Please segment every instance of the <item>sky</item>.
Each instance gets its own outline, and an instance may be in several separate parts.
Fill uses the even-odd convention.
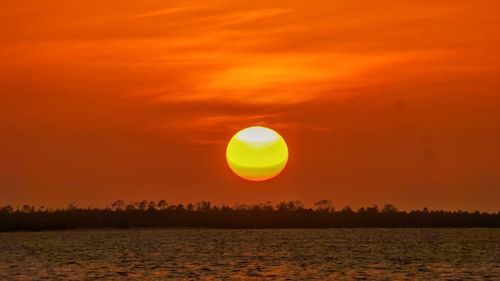
[[[434,209],[500,211],[500,1],[262,1],[175,1],[150,0],[126,2],[115,0],[83,1],[49,0],[45,1],[3,1],[0,5],[0,205],[65,206],[72,202],[80,206],[104,206],[118,199],[129,201],[165,199],[169,203],[207,201],[222,204],[275,202],[298,199],[308,206],[321,199],[330,199],[337,208],[391,203],[402,209],[430,208]],[[225,149],[230,137],[239,130],[252,125],[267,126],[279,132],[289,145],[289,161],[283,173],[271,180],[260,183],[247,182],[234,175],[226,164]]]

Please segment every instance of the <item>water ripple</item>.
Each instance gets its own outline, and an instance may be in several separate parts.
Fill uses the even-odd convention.
[[[138,229],[134,230],[81,230],[73,231],[0,233],[0,280],[163,280],[167,279],[182,280],[187,279],[194,280],[343,280],[356,279],[379,280],[458,280],[467,279],[500,280],[500,229],[313,229],[241,230],[193,229]]]

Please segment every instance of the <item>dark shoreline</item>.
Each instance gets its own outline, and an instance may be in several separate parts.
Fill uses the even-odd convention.
[[[359,228],[500,228],[500,212],[494,213],[479,212],[430,210],[426,209],[409,211],[400,211],[392,205],[387,205],[380,209],[376,206],[364,208],[354,211],[347,207],[337,211],[328,206],[320,206],[315,209],[304,208],[300,203],[296,202],[280,203],[275,207],[268,205],[246,205],[233,208],[212,206],[209,202],[203,202],[196,205],[172,205],[160,204],[160,208],[153,203],[125,207],[120,204],[115,204],[110,208],[101,209],[81,208],[71,206],[65,209],[47,210],[26,206],[21,209],[14,209],[10,207],[0,208],[0,232],[19,231],[31,231],[81,229],[123,229],[146,228],[187,228],[228,229],[300,229]]]
[[[490,227],[441,227],[437,226],[435,227],[301,227],[290,227],[286,228],[282,227],[254,228],[234,228],[226,227],[228,228],[212,227],[100,227],[92,228],[92,227],[53,229],[27,230],[0,230],[0,234],[15,233],[35,233],[58,232],[71,232],[112,231],[157,231],[196,230],[243,230],[254,231],[267,230],[343,230],[399,230],[419,229],[422,230],[426,229],[433,230],[456,230],[469,229],[471,230],[476,229],[480,230],[485,229],[500,229],[500,226]]]

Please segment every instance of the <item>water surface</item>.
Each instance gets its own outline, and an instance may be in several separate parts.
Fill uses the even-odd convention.
[[[454,280],[472,279],[485,280],[500,280],[500,229],[308,229],[244,230],[192,229],[136,229],[132,230],[80,230],[72,231],[0,233],[0,280],[163,280],[167,279],[284,280],[347,280],[351,279],[382,280],[427,280],[431,279]]]

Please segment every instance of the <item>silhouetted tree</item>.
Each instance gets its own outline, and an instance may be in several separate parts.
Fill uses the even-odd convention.
[[[266,211],[270,211],[274,210],[273,205],[272,207],[272,203],[271,201],[267,201],[264,203],[260,205],[262,206],[260,206],[262,210]]]
[[[12,206],[8,205],[6,206],[5,206],[1,208],[0,207],[0,212],[8,213],[12,213],[14,210]]]
[[[332,203],[331,200],[328,200],[324,199],[319,201],[313,204],[316,206],[316,210],[319,211],[330,212],[334,211],[334,208]]]
[[[144,201],[136,202],[136,204],[137,208],[141,210],[146,210],[148,202],[146,200],[142,200]]]
[[[164,210],[166,208],[167,204],[168,203],[164,200],[159,200],[157,204],[157,206],[160,210]]]
[[[122,210],[122,209],[124,205],[125,204],[123,200],[118,200],[114,202],[111,205],[111,206],[114,210],[118,211]]]
[[[398,210],[397,209],[394,205],[390,204],[385,204],[382,210],[382,212],[387,213],[397,213]]]
[[[72,202],[68,204],[67,209],[68,210],[76,210],[77,208],[76,204],[73,202]]]
[[[341,211],[341,212],[346,213],[353,213],[353,211],[350,206],[348,206],[344,207]]]
[[[296,200],[297,201],[289,201],[287,204],[287,210],[292,211],[296,211],[302,209],[303,209],[303,205],[300,201]]]
[[[147,208],[148,210],[152,211],[156,210],[156,203],[154,201],[150,201]]]
[[[204,201],[200,201],[202,202],[197,202],[196,205],[196,210],[198,211],[202,211],[206,212],[210,211],[211,206],[210,202]]]
[[[28,213],[30,212],[34,212],[35,210],[33,206],[25,205],[22,208],[22,212]]]
[[[281,202],[277,204],[275,208],[276,208],[276,210],[283,212],[288,210],[288,207],[286,202]]]
[[[372,207],[368,207],[366,208],[366,212],[371,214],[375,214],[379,212],[378,207],[377,205],[373,205]]]

